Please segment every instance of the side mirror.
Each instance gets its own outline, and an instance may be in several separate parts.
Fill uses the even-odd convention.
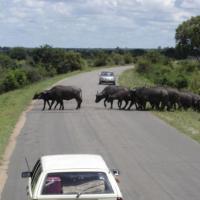
[[[32,173],[29,171],[25,171],[27,172],[22,172],[21,175],[22,178],[27,178],[31,177]]]
[[[114,176],[119,176],[120,175],[120,171],[117,169],[112,169],[112,172]]]

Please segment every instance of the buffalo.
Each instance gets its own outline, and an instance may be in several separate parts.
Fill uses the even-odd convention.
[[[51,109],[51,105],[50,101],[54,100],[53,99],[50,94],[49,91],[50,90],[45,90],[45,91],[38,93],[36,93],[33,97],[33,99],[42,99],[44,101],[43,105],[43,109],[41,110],[44,110],[46,106],[46,102],[47,103],[49,107],[49,111]],[[59,103],[60,103],[60,108],[58,109],[61,109],[63,103],[62,102],[57,102],[56,106],[53,108],[55,109],[58,104]]]
[[[122,86],[117,86],[113,85],[111,86],[106,86],[99,94],[97,91],[95,102],[97,103],[101,101],[103,98],[104,100],[104,105],[106,108],[106,102],[108,102],[108,98],[109,96],[114,94],[120,91],[128,91],[128,89]],[[113,101],[109,102],[111,103],[111,109],[113,105]]]
[[[64,105],[63,100],[69,100],[74,99],[77,101],[77,105],[76,109],[78,109],[81,107],[82,99],[82,90],[79,88],[74,86],[70,86],[58,85],[53,87],[49,90],[45,91],[41,93],[40,94],[37,98],[45,100],[44,101],[43,111],[45,108],[46,102],[48,103],[49,107],[50,110],[56,100],[56,104],[54,108],[54,110],[59,103],[60,105],[60,109],[64,109]],[[49,100],[51,100],[51,104],[50,105]],[[36,97],[37,95],[33,96]]]
[[[119,91],[113,94],[108,97],[108,102],[112,103],[111,104],[111,109],[113,106],[113,100],[118,100],[118,106],[120,110],[121,108],[122,102],[123,101],[125,101],[125,104],[123,108],[122,109],[125,109],[128,104],[128,103],[131,99],[130,91],[128,90],[119,90]]]
[[[193,99],[191,94],[190,93],[181,91],[179,94],[179,109],[183,109],[182,108],[185,110],[187,110],[187,109],[192,107],[193,103]]]
[[[136,105],[139,105],[135,108],[142,110],[145,110],[147,102],[149,102],[153,110],[154,108],[164,110],[164,109],[166,106],[168,110],[170,109],[169,102],[169,97],[168,93],[166,89],[162,87],[139,87],[132,90],[132,91],[134,95],[135,99]]]
[[[168,92],[169,102],[170,108],[174,108],[172,109],[176,110],[178,104],[179,106],[180,102],[180,91],[179,93],[178,89],[170,87],[164,87],[167,91]]]

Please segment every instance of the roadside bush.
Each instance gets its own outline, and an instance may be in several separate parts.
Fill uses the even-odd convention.
[[[198,69],[198,63],[194,61],[188,60],[182,60],[184,61],[180,61],[178,64],[180,65],[179,71],[182,72],[183,72],[183,71],[187,73],[191,73]]]
[[[190,85],[190,88],[192,91],[197,93],[200,94],[200,71],[196,71],[196,72],[192,77]]]
[[[37,68],[30,68],[26,69],[26,74],[28,82],[33,83],[38,81],[42,79],[43,78],[42,74],[41,74],[39,69]]]
[[[8,73],[3,81],[3,86],[5,90],[5,91],[14,90],[12,89],[16,89],[20,86],[19,85],[15,76],[14,71],[12,71]]]
[[[124,63],[124,59],[123,55],[122,55],[118,53],[112,53],[111,56],[112,61],[113,59],[113,64],[118,65],[124,65],[125,61]]]
[[[145,56],[145,57],[149,62],[154,64],[157,63],[163,62],[164,58],[165,57],[158,52],[156,51],[150,51],[146,53]]]
[[[2,80],[0,82],[0,94],[4,93],[5,91],[5,90]]]
[[[13,60],[8,56],[4,54],[0,54],[0,66],[5,69],[17,68],[16,67],[16,62]]]
[[[140,61],[139,59],[136,65],[136,70],[138,73],[142,73],[143,74],[148,73],[151,69],[150,63],[146,60],[144,60],[140,59]]]
[[[20,69],[16,69],[14,70],[10,70],[3,81],[3,83],[2,83],[5,90],[5,91],[9,91],[15,89],[16,89],[27,84],[27,79],[25,71]]]
[[[48,77],[52,77],[56,75],[57,73],[56,68],[51,64],[47,64],[45,65],[46,73],[47,78]]]
[[[62,62],[58,65],[57,72],[59,74],[66,73],[72,70],[70,64],[69,65],[68,61],[64,61]]]
[[[188,87],[188,81],[185,75],[180,74],[176,77],[175,82],[176,85],[175,86],[179,89]]]
[[[96,57],[94,62],[94,66],[98,66],[96,67],[100,66],[104,66],[108,64],[109,63],[108,60],[108,55],[103,52],[99,52]]]
[[[84,64],[83,60],[80,53],[75,52],[71,51],[70,51],[66,53],[64,59],[64,61],[66,64],[67,62],[70,68],[70,71],[79,70],[81,69]]]
[[[128,64],[133,63],[133,58],[131,54],[132,53],[125,53],[124,56],[124,60],[125,64]]]

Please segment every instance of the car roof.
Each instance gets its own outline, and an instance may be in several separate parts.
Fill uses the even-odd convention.
[[[50,155],[42,156],[41,158],[41,162],[43,170],[44,171],[65,170],[69,170],[73,169],[75,170],[82,169],[86,169],[90,170],[95,169],[106,171],[109,170],[105,162],[101,156],[100,155],[90,154],[61,154],[59,155]]]

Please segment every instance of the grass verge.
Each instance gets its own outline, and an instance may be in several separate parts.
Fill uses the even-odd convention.
[[[162,112],[158,111],[152,111],[153,115],[154,114],[165,121],[169,124],[173,126],[177,129],[189,136],[200,143],[200,113],[192,111],[193,110],[183,111],[179,111],[177,110],[173,112],[167,111]],[[131,88],[139,86],[149,85],[153,85],[150,81],[139,74],[133,69],[131,69],[126,71],[120,76],[119,81],[120,85],[126,86]]]

